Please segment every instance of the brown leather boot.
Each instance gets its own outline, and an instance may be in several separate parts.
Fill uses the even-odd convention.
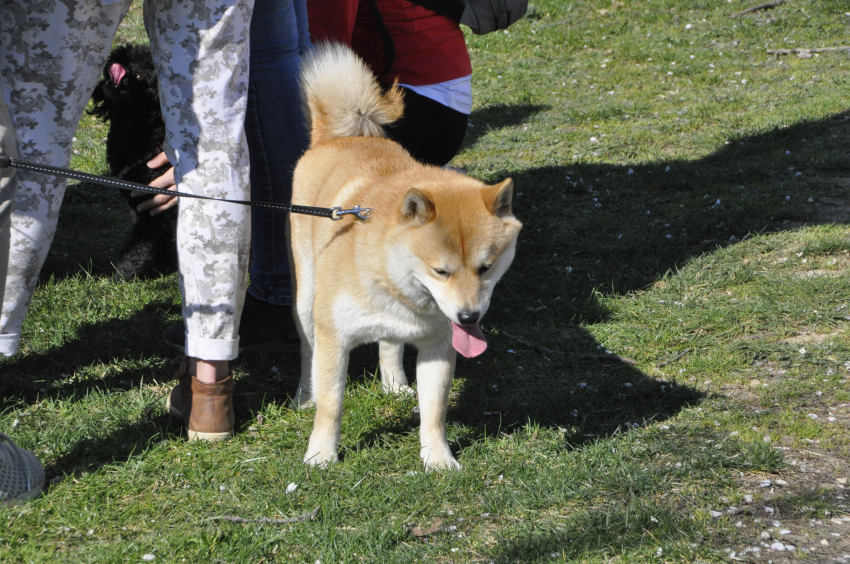
[[[230,375],[214,384],[206,384],[186,372],[188,358],[183,357],[177,375],[179,382],[170,392],[167,402],[167,407],[170,414],[183,420],[188,432],[188,440],[223,441],[233,436],[234,428],[233,394],[234,382]]]

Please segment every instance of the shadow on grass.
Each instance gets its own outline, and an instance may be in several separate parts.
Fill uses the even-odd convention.
[[[551,109],[549,106],[536,104],[497,104],[474,110],[469,117],[470,125],[467,130],[462,147],[468,147],[475,144],[478,140],[490,130],[506,127],[515,127],[527,122],[534,114]]]
[[[179,354],[163,343],[162,333],[167,324],[164,317],[180,310],[178,305],[167,302],[153,302],[128,317],[83,324],[74,331],[74,335],[58,346],[48,346],[43,350],[0,360],[0,370],[3,374],[15,376],[0,378],[0,408],[15,404],[28,405],[40,399],[51,398],[59,399],[84,396],[91,389],[127,389],[143,381],[162,380],[175,370],[167,359]],[[100,375],[85,373],[98,365],[113,366]],[[116,371],[113,364],[129,360],[131,368]],[[81,374],[80,378],[68,379],[68,375]]]
[[[60,218],[50,251],[39,276],[40,281],[47,281],[51,276],[57,281],[82,273],[106,276],[111,276],[115,271],[113,264],[125,242],[131,221],[130,212],[126,202],[115,189],[84,182],[70,182],[63,200]]]
[[[153,445],[164,440],[172,440],[185,435],[180,421],[166,415],[153,415],[164,400],[158,397],[155,402],[145,408],[134,421],[123,425],[99,436],[91,436],[79,441],[70,449],[45,468],[46,477],[49,482],[54,476],[60,476],[64,474],[75,475],[85,472],[92,472],[104,465],[124,461],[141,455]]]

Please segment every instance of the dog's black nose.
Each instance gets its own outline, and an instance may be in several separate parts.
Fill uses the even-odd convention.
[[[458,312],[458,319],[461,325],[471,325],[477,323],[479,319],[479,311],[469,312],[464,312]]]

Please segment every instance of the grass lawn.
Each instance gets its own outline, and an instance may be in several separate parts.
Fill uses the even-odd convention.
[[[300,375],[298,353],[246,354],[235,361],[237,436],[223,445],[189,444],[163,407],[174,369],[161,331],[180,317],[176,276],[124,284],[111,282],[112,261],[125,233],[128,212],[121,196],[95,186],[70,184],[54,242],[24,329],[20,355],[0,361],[0,428],[43,460],[50,484],[45,496],[26,505],[0,507],[0,562],[266,563],[271,562],[620,562],[850,562],[850,336],[850,51],[773,55],[766,50],[850,46],[850,4],[843,0],[796,0],[733,18],[757,0],[539,0],[530,5],[527,17],[504,32],[470,38],[475,103],[464,148],[453,164],[486,181],[514,178],[516,215],[525,223],[514,265],[496,291],[483,326],[491,347],[479,359],[459,359],[449,414],[450,440],[463,469],[453,473],[425,473],[418,457],[418,418],[415,400],[380,393],[376,347],[363,347],[352,354],[343,427],[343,462],[321,471],[302,464],[313,416],[287,407]],[[102,174],[104,128],[88,117],[78,132],[73,167]],[[235,522],[224,517],[291,519],[316,509],[316,517],[287,523]],[[120,36],[143,38],[137,5]]]

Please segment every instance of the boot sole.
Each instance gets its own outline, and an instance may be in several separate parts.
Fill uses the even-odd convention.
[[[30,490],[12,497],[0,499],[0,504],[5,505],[14,505],[19,502],[23,502],[35,499],[42,494],[42,486],[35,486]]]
[[[233,437],[233,431],[212,433],[198,432],[187,429],[188,439],[190,441],[197,441],[195,440],[210,442],[219,442],[227,440]]]

